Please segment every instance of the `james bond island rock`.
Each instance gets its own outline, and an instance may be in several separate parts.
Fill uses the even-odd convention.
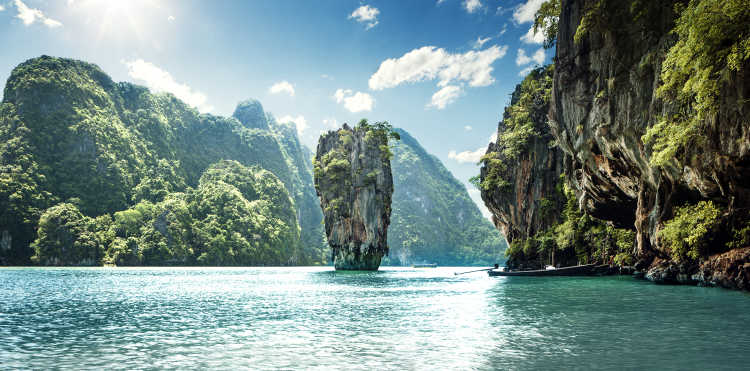
[[[483,200],[493,215],[493,222],[503,233],[510,244],[505,254],[508,258],[506,265],[511,268],[542,268],[546,265],[565,266],[587,263],[628,262],[633,245],[633,232],[615,228],[579,210],[574,195],[565,181],[563,170],[564,153],[554,142],[547,115],[552,85],[553,66],[533,70],[517,87],[498,127],[496,143],[491,143],[481,161],[482,165],[480,175],[476,185],[480,188]]]
[[[342,129],[331,131],[319,138],[314,165],[315,186],[323,211],[327,238],[332,251],[334,265],[337,270],[377,270],[383,256],[388,253],[387,238],[387,231],[390,221],[393,186],[390,161],[391,153],[388,144],[389,138],[399,138],[387,123],[368,124],[366,120],[362,120],[353,130],[345,123]]]
[[[636,1],[608,0],[561,1],[551,113],[553,135],[565,154],[565,172],[582,209],[594,216],[637,231],[637,267],[655,282],[694,283],[748,289],[748,251],[750,244],[750,41],[750,9],[746,0]]]

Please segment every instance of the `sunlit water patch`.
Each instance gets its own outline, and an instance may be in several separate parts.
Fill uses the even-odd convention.
[[[747,366],[746,354],[750,346],[750,295],[729,290],[654,285],[626,277],[587,278],[489,277],[482,273],[454,276],[461,268],[418,269],[385,267],[378,272],[335,272],[328,268],[0,268],[0,369],[31,368],[133,368],[374,369],[515,369],[586,368],[739,369]]]

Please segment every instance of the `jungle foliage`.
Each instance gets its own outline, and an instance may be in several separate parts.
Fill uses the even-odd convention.
[[[3,242],[0,246],[0,264],[28,264],[32,255],[39,264],[99,264],[104,260],[120,264],[244,264],[251,261],[261,264],[315,264],[324,262],[324,246],[320,212],[311,182],[311,161],[288,124],[280,124],[264,113],[259,103],[250,101],[240,104],[233,119],[200,113],[169,94],[153,94],[143,87],[127,83],[115,83],[95,65],[73,60],[43,56],[23,63],[14,69],[6,85],[0,115],[0,230]],[[284,190],[269,186],[254,196],[244,195],[233,184],[202,181],[205,171],[223,160],[233,160],[257,173],[264,168],[268,173],[255,181],[265,183],[268,177],[279,178]],[[166,210],[184,210],[196,226],[180,228],[194,232],[176,233],[165,240],[146,228],[154,219],[157,211],[166,215],[183,215]],[[238,200],[243,211],[253,211],[258,217],[252,220],[236,219],[250,228],[247,235],[229,233],[237,231],[231,219],[221,225],[223,209],[222,196]],[[108,216],[117,227],[114,239],[89,238],[87,234],[111,229],[105,224]],[[254,245],[253,235],[268,239],[267,245],[281,249],[278,254],[263,255],[266,247]],[[291,196],[291,202],[272,205],[261,202],[272,194]],[[98,255],[69,253],[69,247],[79,246],[87,252],[95,244]],[[63,241],[69,233],[72,237],[58,247],[66,252],[51,252],[52,241]],[[257,258],[237,258],[239,251],[257,251]],[[211,206],[189,208],[199,200]],[[128,228],[118,229],[121,220]]]
[[[673,258],[677,261],[695,260],[706,254],[711,235],[716,232],[722,212],[720,208],[711,201],[701,201],[693,205],[688,204],[675,209],[673,218],[665,222],[663,227],[658,234],[664,245],[670,249]]]
[[[539,10],[535,13],[533,29],[535,34],[541,32],[544,36],[544,48],[547,49],[554,47],[556,41],[559,28],[559,18],[561,10],[561,0],[549,0],[542,3]]]
[[[506,245],[503,237],[482,214],[470,198],[466,189],[445,167],[436,157],[430,154],[408,133],[401,129],[394,129],[401,139],[393,145],[392,164],[394,188],[391,221],[388,234],[389,256],[383,264],[408,265],[415,263],[436,263],[442,265],[488,265],[499,262]]]
[[[750,4],[745,0],[690,0],[687,5],[677,4],[675,12],[680,15],[672,32],[677,38],[677,42],[670,49],[662,66],[661,75],[662,84],[656,94],[663,99],[674,102],[682,107],[678,112],[664,115],[643,137],[644,142],[651,145],[653,151],[651,165],[662,166],[686,159],[681,154],[693,144],[699,144],[705,137],[700,135],[707,119],[718,113],[723,88],[738,74],[747,72],[750,58]]]
[[[507,179],[507,163],[513,163],[523,151],[527,149],[529,143],[532,139],[540,136],[539,132],[547,132],[539,125],[546,125],[546,107],[548,106],[551,94],[554,65],[533,69],[516,88],[511,98],[511,104],[506,107],[502,120],[499,124],[497,142],[494,146],[493,150],[489,151],[481,158],[480,163],[486,167],[486,174],[478,185],[484,190],[495,189],[504,189],[510,186]],[[544,117],[537,117],[541,111]]]
[[[568,265],[598,263],[607,264],[611,262],[622,265],[632,265],[635,261],[633,254],[635,246],[635,231],[616,228],[579,210],[575,193],[565,184],[564,173],[557,188],[566,201],[564,209],[555,211],[561,213],[562,219],[560,223],[538,233],[532,237],[522,240],[513,241],[506,251],[506,255],[511,261],[522,262],[533,267],[541,267],[547,264],[554,264]]]

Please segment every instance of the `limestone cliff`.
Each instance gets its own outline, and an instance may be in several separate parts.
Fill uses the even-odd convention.
[[[552,133],[565,154],[565,172],[576,193],[581,208],[592,215],[625,227],[634,226],[637,232],[637,266],[647,272],[646,277],[657,282],[696,283],[750,289],[750,268],[747,263],[748,255],[742,239],[734,243],[727,243],[747,221],[747,211],[750,206],[750,66],[750,59],[739,59],[736,69],[721,68],[720,48],[733,45],[732,33],[723,31],[716,33],[725,39],[717,42],[715,71],[721,71],[721,78],[707,77],[716,83],[716,109],[701,117],[689,142],[657,166],[653,162],[656,149],[641,137],[662,120],[694,109],[675,99],[666,99],[656,92],[663,83],[663,67],[667,54],[681,36],[673,31],[677,18],[688,13],[676,14],[674,5],[685,1],[650,2],[590,0],[563,1],[560,15],[551,114]],[[667,243],[669,236],[663,232],[670,221],[678,219],[680,205],[698,205],[700,201],[711,202],[720,213],[718,219],[698,241],[680,237],[676,243]],[[707,8],[718,19],[708,28],[747,26],[747,3],[732,1],[724,9],[735,5],[737,12],[724,14]],[[681,244],[697,251],[689,258],[679,259],[675,257]],[[711,6],[708,1],[694,1],[687,5],[690,12],[702,11],[696,4]],[[709,48],[712,36],[705,32],[698,47]],[[687,223],[683,229],[690,229],[693,224]],[[694,26],[685,21],[685,28]],[[700,57],[696,54],[685,61]]]
[[[391,154],[388,146],[389,126],[381,124],[368,125],[364,119],[354,130],[345,124],[341,129],[322,135],[319,140],[314,165],[315,186],[323,210],[326,233],[329,245],[332,249],[333,261],[337,270],[375,270],[379,267],[382,257],[388,253],[387,238],[387,231],[390,221],[393,186],[390,161]]]
[[[519,84],[512,95],[510,104],[498,126],[497,137],[501,139],[491,143],[488,147],[480,175],[485,187],[482,187],[482,198],[493,215],[493,222],[510,243],[518,239],[525,239],[559,222],[559,212],[562,208],[562,201],[557,188],[563,169],[563,153],[559,148],[550,145],[553,139],[547,121],[547,114],[549,107],[549,93],[553,68],[533,70],[525,80],[531,82],[540,82],[543,86],[532,93],[528,102],[529,121],[532,134],[525,138],[523,145],[519,149],[510,148],[514,142],[502,140],[518,128],[511,121],[512,109],[519,106],[525,84]]]
[[[574,195],[565,182],[563,168],[564,153],[556,144],[550,129],[548,115],[554,66],[532,70],[516,88],[498,126],[496,142],[490,144],[482,160],[479,186],[483,200],[493,215],[493,222],[505,235],[510,245],[506,252],[508,258],[506,265],[511,268],[542,268],[546,265],[567,266],[585,263],[606,263],[616,260],[622,264],[629,260],[633,244],[633,232],[626,230],[618,229],[578,210]]]

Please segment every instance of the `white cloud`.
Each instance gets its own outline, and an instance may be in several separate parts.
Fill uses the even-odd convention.
[[[328,80],[332,80],[335,79],[331,76],[327,74],[323,74],[322,73],[321,78]]]
[[[145,82],[146,86],[155,91],[161,91],[171,93],[187,104],[195,107],[201,112],[210,112],[214,108],[206,103],[207,99],[206,95],[198,91],[195,91],[187,85],[176,82],[169,72],[163,70],[151,63],[140,59],[132,61],[122,62],[127,66],[129,76],[134,79]]]
[[[175,21],[176,18],[174,16],[170,15],[169,15],[167,19],[170,23],[171,22]]]
[[[49,18],[45,18],[43,21],[43,22],[46,26],[50,28],[54,28],[62,26],[62,23],[58,21]]]
[[[464,125],[464,129],[465,131],[469,131],[473,130],[472,126],[468,125],[466,125],[465,127]]]
[[[545,38],[544,33],[540,30],[538,30],[540,31],[535,33],[534,30],[533,25],[527,32],[527,33],[522,36],[521,36],[520,40],[528,44],[543,44],[545,40]]]
[[[372,28],[378,24],[377,16],[379,15],[380,11],[376,8],[372,7],[368,5],[363,5],[356,9],[349,15],[348,19],[355,19],[357,22],[366,24],[366,29]]]
[[[382,62],[377,70],[370,78],[368,82],[370,89],[379,90],[395,87],[401,84],[433,80],[438,80],[437,86],[443,89],[434,94],[431,105],[436,105],[436,99],[452,98],[449,103],[456,99],[447,93],[457,94],[458,85],[462,86],[466,84],[472,87],[488,86],[495,81],[491,74],[493,70],[492,63],[506,55],[508,47],[495,45],[484,50],[474,50],[461,54],[452,54],[443,49],[432,46],[425,46],[411,51],[398,58],[389,58]],[[444,89],[452,85],[450,89]]]
[[[5,9],[5,7],[4,6],[0,4],[0,11],[4,11]]]
[[[492,63],[501,58],[507,53],[507,46],[500,47],[496,45],[481,51],[470,51],[463,54],[450,54],[443,49],[431,46],[427,46],[412,50],[398,59],[392,58],[383,61],[376,72],[370,78],[368,84],[371,89],[380,90],[397,86],[403,83],[410,83],[438,79],[438,86],[443,87],[455,82],[468,82],[471,87],[487,86],[495,82],[490,73],[493,71]]]
[[[295,90],[292,84],[285,80],[274,84],[269,88],[269,92],[272,94],[287,93],[289,96],[294,97],[295,95]]]
[[[526,55],[525,51],[522,49],[518,49],[518,52],[516,60],[516,64],[519,66],[525,65],[533,62],[538,65],[540,65],[544,63],[546,56],[544,48],[540,48],[530,57]]]
[[[337,89],[333,96],[337,103],[343,103],[345,108],[351,112],[354,113],[365,111],[371,111],[374,104],[374,98],[369,94],[361,92],[354,92],[349,89]]]
[[[504,24],[499,34],[499,36],[500,36],[504,35],[507,31],[507,24],[508,23]]]
[[[54,28],[62,26],[62,23],[56,20],[46,17],[42,11],[34,8],[30,8],[20,0],[15,0],[14,3],[16,7],[18,12],[15,18],[21,19],[24,25],[28,26],[32,24],[37,21],[41,22],[46,26],[50,28]]]
[[[464,0],[463,4],[465,8],[468,13],[473,13],[475,12],[482,7],[480,0]]]
[[[458,153],[454,150],[451,150],[448,155],[448,157],[455,160],[459,163],[470,163],[475,164],[479,162],[481,158],[485,153],[487,149],[486,147],[481,147],[474,151],[465,151]]]
[[[490,136],[489,141],[491,143],[495,143],[497,140],[497,132],[492,132],[494,133]]]
[[[485,43],[486,43],[493,38],[492,37],[488,37],[484,38],[478,37],[476,41],[474,43],[474,49],[481,49]]]
[[[337,103],[342,103],[345,97],[345,96],[353,94],[352,90],[348,89],[344,90],[345,89],[337,89],[333,96]]]
[[[431,96],[431,102],[426,106],[430,107],[434,107],[440,110],[444,109],[448,105],[452,103],[460,96],[462,92],[462,88],[457,86],[449,85],[442,88]]]
[[[513,17],[516,22],[520,24],[524,23],[533,22],[535,17],[536,12],[540,9],[541,5],[547,0],[528,0],[517,8],[516,8],[514,12]]]
[[[295,117],[290,115],[285,115],[277,120],[281,123],[294,123],[297,129],[298,135],[302,135],[302,132],[308,128],[307,120],[301,114]]]

